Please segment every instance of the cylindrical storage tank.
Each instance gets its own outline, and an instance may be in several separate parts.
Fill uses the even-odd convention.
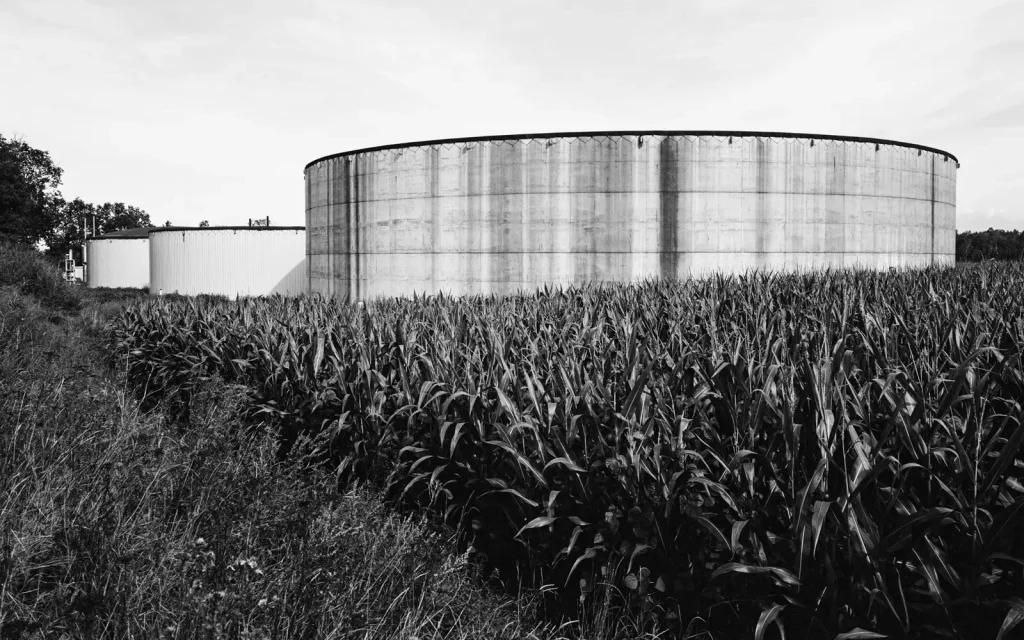
[[[304,227],[215,227],[153,229],[149,234],[150,250],[151,295],[176,293],[186,295],[212,294],[231,297],[279,294],[296,295],[307,291],[308,276],[306,269],[306,240]]]
[[[148,233],[151,228],[141,228],[114,232],[94,237],[87,241],[87,286],[91,288],[100,287],[113,287],[142,288],[148,286],[150,270]]]
[[[550,134],[454,139],[371,148],[323,157],[305,166],[310,291],[354,299],[419,292],[505,293],[544,285],[686,276],[754,269],[789,270],[852,266],[879,268],[954,264],[955,256],[955,186],[957,159],[949,153],[923,146],[879,139],[780,133],[732,132],[629,131],[625,132]]]

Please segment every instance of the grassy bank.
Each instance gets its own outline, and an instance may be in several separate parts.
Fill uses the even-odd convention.
[[[387,510],[375,493],[353,486],[339,493],[335,477],[276,463],[274,438],[240,420],[247,401],[239,390],[214,379],[194,388],[185,420],[160,405],[145,414],[125,385],[123,369],[108,360],[102,326],[133,295],[129,292],[77,292],[62,288],[42,262],[34,264],[40,273],[5,278],[0,287],[0,638],[183,638],[462,638],[554,636],[537,626],[528,601],[499,598],[476,585],[468,574],[464,556],[454,555],[446,533]],[[4,247],[4,264],[25,263],[36,258]]]

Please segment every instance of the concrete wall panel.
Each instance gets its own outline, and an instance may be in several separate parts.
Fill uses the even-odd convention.
[[[677,135],[633,133],[454,141],[352,152],[314,162],[305,169],[310,290],[353,299],[414,292],[505,293],[550,283],[567,284],[591,280],[628,281],[651,277],[684,277],[717,271],[736,272],[754,268],[790,270],[852,265],[880,268],[952,264],[955,246],[955,158],[937,150],[890,142],[774,135]]]

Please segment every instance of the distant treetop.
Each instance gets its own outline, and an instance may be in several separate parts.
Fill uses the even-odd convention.
[[[989,228],[987,231],[958,233],[956,240],[956,257],[957,261],[1006,260],[1019,260],[1024,259],[1024,231],[1009,231]]]

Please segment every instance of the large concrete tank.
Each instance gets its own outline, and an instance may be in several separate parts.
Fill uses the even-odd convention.
[[[231,297],[278,294],[296,295],[307,291],[308,275],[306,269],[306,241],[304,227],[203,227],[193,228],[154,229],[149,235],[150,249],[151,294],[176,293],[187,295],[212,294]]]
[[[699,275],[715,271],[736,272],[755,268],[785,270],[851,266],[879,268],[954,264],[955,256],[955,180],[958,163],[952,154],[923,146],[877,139],[785,133],[634,131],[454,139],[371,148],[323,157],[305,166],[310,290],[352,299],[417,292],[504,293],[543,285]]]
[[[108,233],[89,239],[86,243],[88,264],[87,275],[87,286],[91,288],[100,287],[118,287],[141,288],[148,286],[150,269],[148,232],[152,228],[139,228]]]

